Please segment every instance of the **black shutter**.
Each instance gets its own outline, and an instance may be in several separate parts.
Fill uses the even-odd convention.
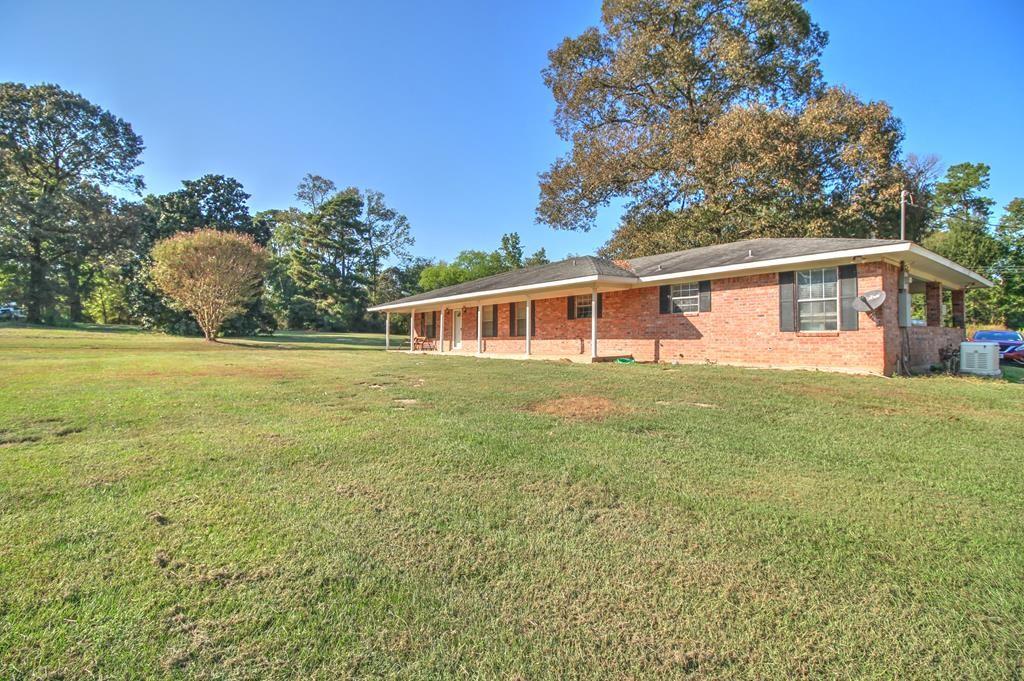
[[[711,282],[707,280],[699,281],[699,312],[709,312],[711,309]]]
[[[780,331],[785,332],[795,332],[796,328],[794,316],[794,272],[781,272],[778,274],[779,286],[779,309]]]
[[[575,296],[567,296],[567,319],[571,320],[575,319]]]
[[[852,306],[858,295],[857,268],[857,264],[841,265],[838,269],[840,304],[839,316],[840,320],[840,329],[846,331],[859,329],[858,313]]]
[[[509,304],[509,336],[514,337],[517,335],[516,322],[516,315],[515,302]]]
[[[598,293],[597,298],[597,306],[596,315],[599,319],[603,317],[603,293]]]
[[[661,285],[659,291],[659,310],[661,314],[666,314],[671,312],[671,285]]]
[[[537,338],[536,315],[536,301],[531,301],[530,306],[530,322],[531,338]]]

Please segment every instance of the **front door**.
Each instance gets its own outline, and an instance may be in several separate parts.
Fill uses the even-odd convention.
[[[455,310],[453,313],[453,349],[459,349],[462,347],[462,314],[461,310]]]

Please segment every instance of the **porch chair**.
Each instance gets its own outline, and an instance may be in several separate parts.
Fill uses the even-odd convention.
[[[422,336],[416,336],[413,340],[413,350],[436,350],[435,340]]]

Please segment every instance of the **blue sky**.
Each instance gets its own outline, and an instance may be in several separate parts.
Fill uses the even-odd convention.
[[[144,173],[150,191],[161,193],[178,188],[180,181],[213,172],[234,176],[246,186],[254,210],[288,206],[301,175],[315,171],[339,183],[377,189],[411,219],[419,255],[448,258],[464,248],[494,249],[502,232],[519,231],[528,250],[545,246],[550,256],[591,252],[606,241],[619,216],[609,209],[591,233],[558,232],[533,223],[538,176],[564,148],[550,124],[554,104],[540,77],[548,49],[598,21],[598,0],[495,2],[132,2],[0,2],[0,81],[53,82],[78,92],[131,122],[146,142]],[[945,164],[980,160],[992,165],[992,194],[1000,206],[1024,192],[1024,6],[1019,0],[902,2],[814,0],[807,5],[815,20],[831,35],[822,62],[827,81],[845,84],[863,98],[888,100],[905,125],[907,152],[938,155]]]

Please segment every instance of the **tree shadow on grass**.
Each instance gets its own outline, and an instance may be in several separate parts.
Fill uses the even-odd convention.
[[[304,332],[292,332],[288,331],[265,336],[238,338],[222,338],[217,341],[222,344],[255,349],[284,350],[338,350],[342,349],[361,350],[384,349],[384,340],[382,336],[355,334]]]
[[[96,333],[126,334],[156,333],[138,326],[126,325],[107,325],[88,323],[42,324],[31,324],[24,322],[16,322],[0,321],[0,329],[29,329],[59,331],[84,331]]]

